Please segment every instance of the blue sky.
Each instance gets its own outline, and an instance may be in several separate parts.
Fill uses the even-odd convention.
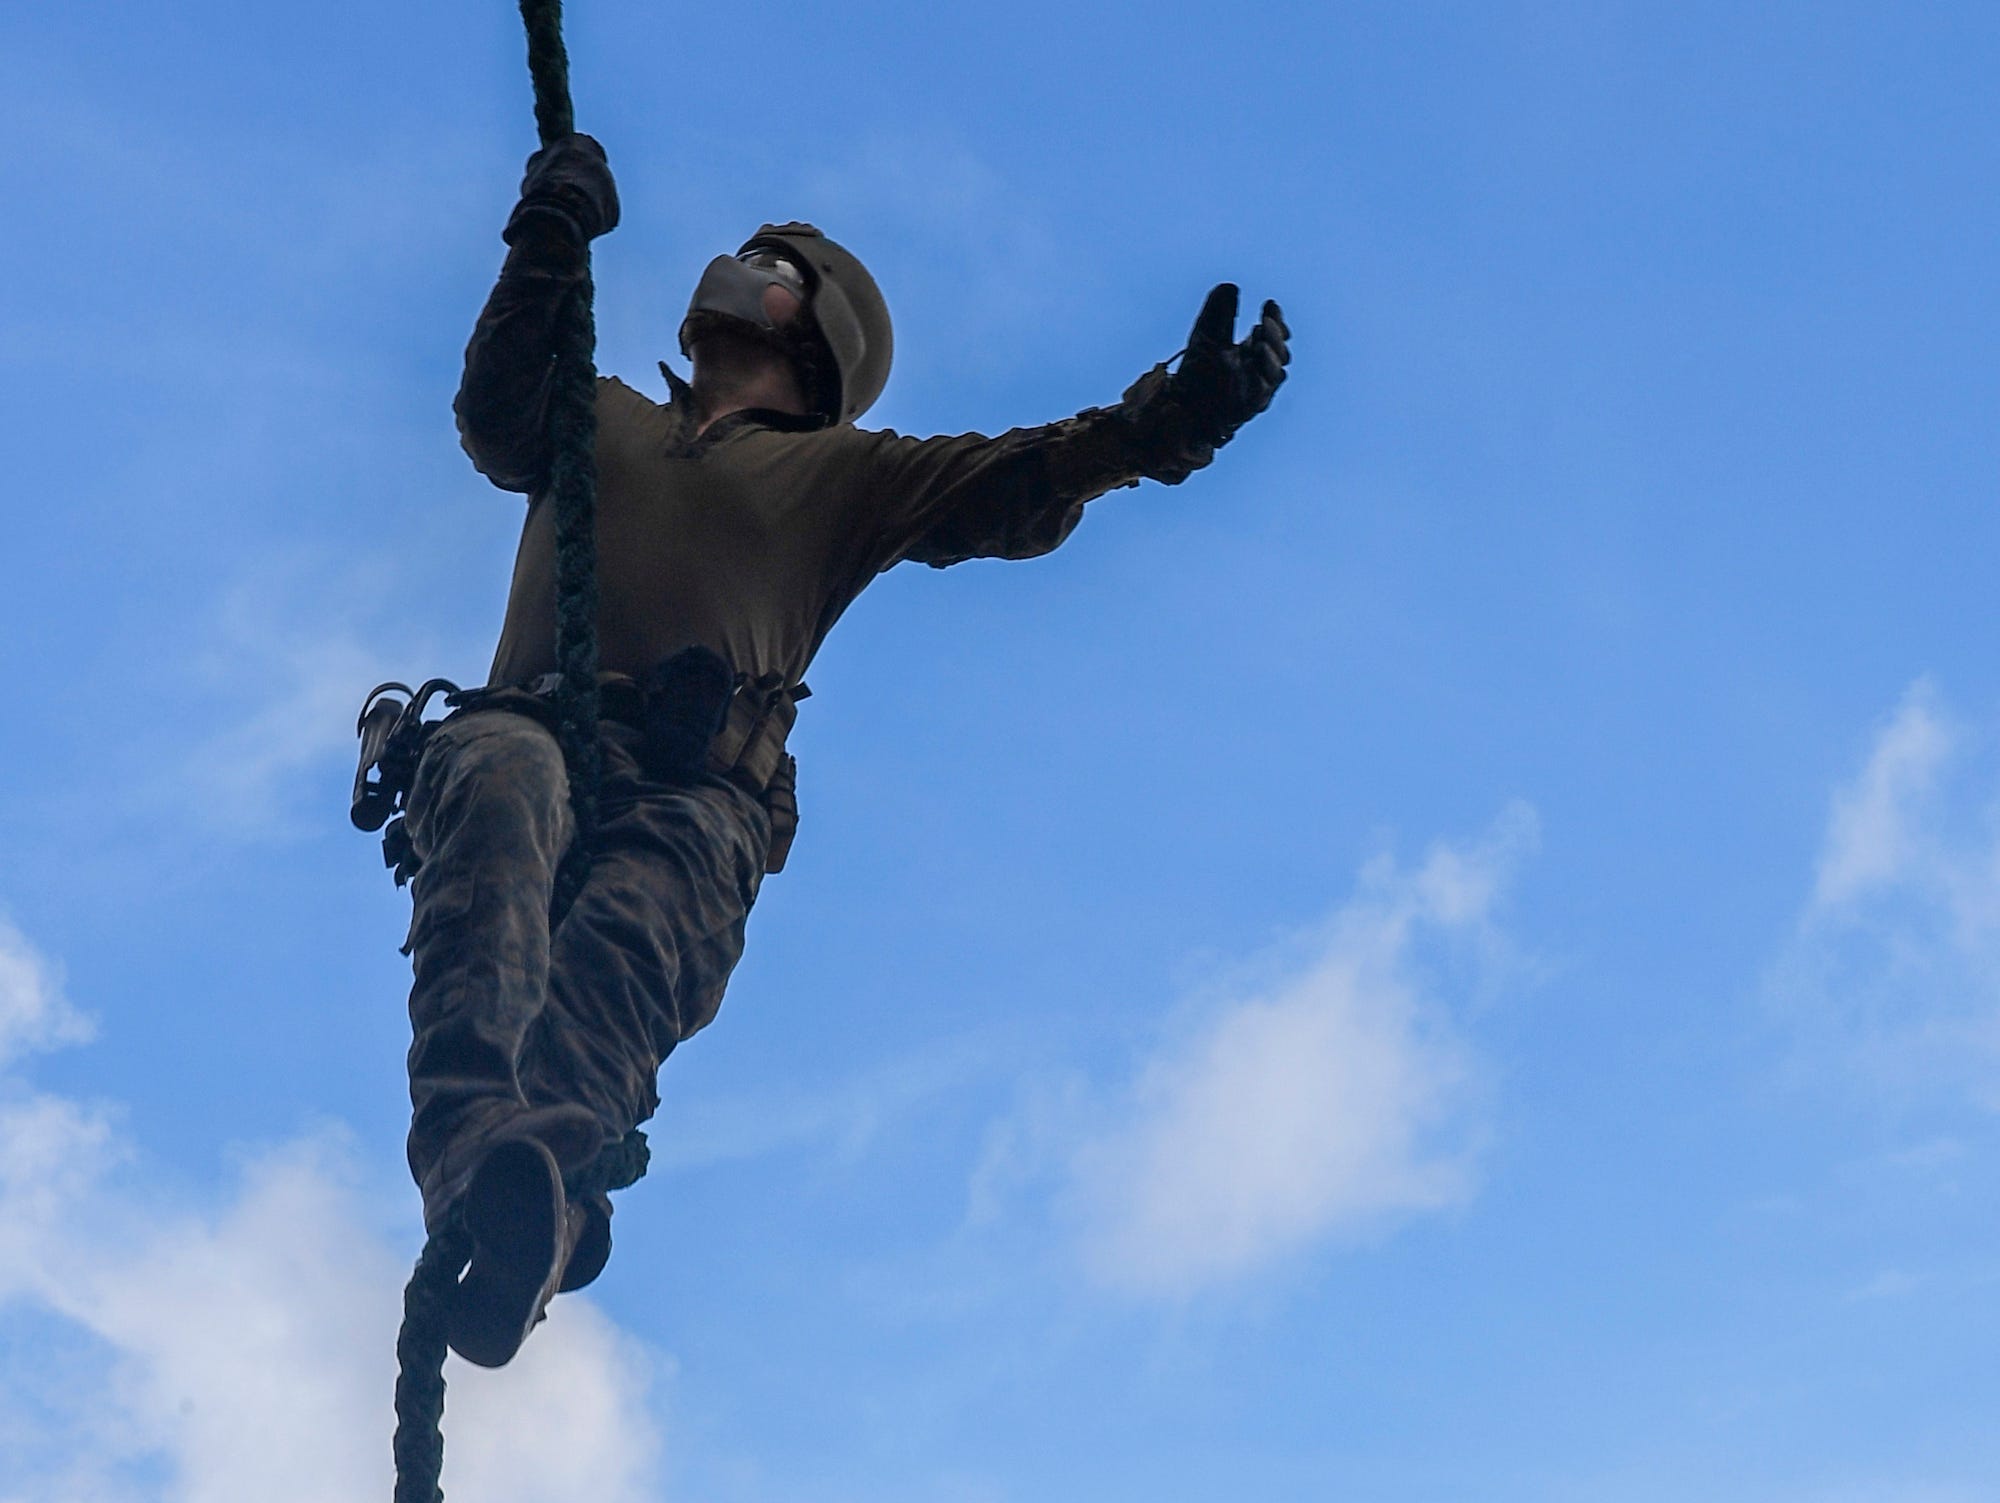
[[[721,1019],[667,1066],[653,1174],[621,1204],[613,1268],[498,1376],[454,1372],[448,1489],[480,1503],[981,1503],[1295,1498],[1957,1503],[2000,1497],[2000,1309],[2000,685],[1990,564],[2000,540],[1998,12],[1981,6],[1623,4],[845,7],[798,13],[579,1],[569,22],[580,121],[608,145],[626,216],[599,251],[601,364],[649,391],[698,268],[765,218],[812,218],[870,261],[898,317],[898,369],[871,420],[909,432],[991,431],[1105,402],[1179,343],[1213,281],[1282,299],[1295,331],[1294,380],[1208,473],[1104,499],[1052,558],[884,577],[831,638],[797,735],[805,823],[792,867],[768,885]],[[383,1498],[395,1299],[421,1230],[401,1163],[405,905],[344,819],[354,706],[377,678],[483,673],[520,517],[457,453],[448,402],[533,127],[512,6],[72,3],[7,11],[0,371],[13,490],[0,627],[14,647],[0,751],[0,1501]]]

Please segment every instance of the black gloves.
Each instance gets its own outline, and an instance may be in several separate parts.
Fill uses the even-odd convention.
[[[1194,324],[1180,368],[1173,377],[1175,392],[1196,424],[1207,429],[1201,436],[1218,446],[1226,442],[1242,424],[1268,407],[1277,388],[1285,379],[1285,365],[1289,362],[1288,331],[1276,302],[1265,301],[1260,320],[1240,344],[1233,341],[1240,292],[1234,284],[1223,283],[1212,290]]]
[[[572,132],[535,152],[527,162],[518,203],[503,233],[503,239],[512,247],[536,220],[546,215],[574,232],[580,244],[614,229],[619,221],[619,201],[603,147],[590,135]]]
[[[1127,391],[1121,404],[1132,420],[1142,474],[1173,485],[1210,462],[1216,449],[1227,443],[1244,423],[1268,407],[1289,363],[1289,331],[1276,302],[1265,301],[1259,321],[1239,344],[1233,337],[1240,290],[1227,282],[1211,290],[1194,324],[1179,370],[1169,373],[1163,364],[1145,375]]]

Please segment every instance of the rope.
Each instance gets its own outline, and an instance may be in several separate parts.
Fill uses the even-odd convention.
[[[396,1476],[393,1503],[443,1503],[441,1476],[444,1447],[442,1425],[446,1388],[443,1370],[447,1349],[444,1333],[446,1305],[471,1253],[470,1239],[455,1216],[426,1242],[405,1291],[403,1321],[396,1343],[399,1371],[395,1389],[396,1424],[392,1445]],[[646,1173],[651,1155],[645,1132],[636,1129],[604,1149],[593,1162],[565,1178],[565,1196],[575,1201],[628,1188]]]
[[[428,1239],[405,1291],[403,1321],[396,1344],[399,1370],[395,1391],[396,1426],[392,1445],[396,1474],[394,1503],[443,1503],[440,1481],[443,1459],[442,1417],[445,1397],[445,1305],[470,1254],[469,1239],[456,1223]]]
[[[444,1503],[444,1489],[437,1484],[444,1470],[444,1308],[472,1252],[472,1241],[455,1216],[425,1243],[402,1294],[402,1329],[396,1333],[396,1480],[396,1503]],[[637,1185],[653,1155],[643,1132],[636,1127],[562,1182],[564,1192],[573,1202]]]
[[[635,1127],[617,1142],[605,1147],[591,1163],[565,1177],[565,1194],[568,1199],[574,1201],[629,1188],[647,1173],[650,1161],[650,1150],[647,1135]]]
[[[549,410],[552,461],[549,485],[556,518],[557,653],[560,682],[556,699],[558,740],[565,756],[575,835],[557,875],[551,907],[552,925],[561,921],[583,886],[596,833],[599,769],[596,617],[598,606],[595,545],[595,424],[594,311],[587,245],[583,271],[576,293],[564,302],[554,334],[555,352]],[[544,146],[575,129],[567,57],[561,36],[561,0],[519,0],[526,32],[537,129]]]
[[[557,655],[561,679],[556,699],[557,731],[568,773],[574,837],[555,877],[550,926],[560,923],[584,885],[596,833],[599,772],[596,615],[598,603],[595,538],[595,338],[592,288],[586,247],[583,277],[557,318],[549,413],[552,458],[549,488],[556,519]],[[470,1239],[455,1219],[427,1240],[405,1291],[403,1323],[397,1341],[394,1503],[442,1503],[445,1307],[471,1254]],[[521,0],[538,133],[544,146],[575,129],[559,0]],[[567,1188],[574,1197],[626,1188],[646,1171],[645,1135],[635,1130],[574,1176]]]

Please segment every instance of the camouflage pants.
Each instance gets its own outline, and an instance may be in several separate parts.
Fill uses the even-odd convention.
[[[745,922],[761,881],[770,837],[769,818],[755,797],[714,776],[686,786],[648,782],[636,761],[637,733],[606,721],[600,828],[587,885],[553,936],[548,921],[553,878],[573,831],[562,755],[541,721],[500,707],[455,715],[432,733],[410,792],[408,828],[422,866],[413,880],[409,1160],[434,1228],[461,1191],[478,1154],[475,1139],[526,1108],[581,1105],[595,1115],[608,1143],[650,1117],[657,1106],[656,1069],[676,1044],[713,1020],[743,946]]]

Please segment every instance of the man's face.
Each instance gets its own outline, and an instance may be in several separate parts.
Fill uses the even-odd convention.
[[[784,245],[765,242],[732,256],[717,256],[704,272],[680,331],[683,351],[695,360],[698,376],[705,364],[718,373],[750,348],[782,356],[791,366],[804,400],[816,411],[837,408],[839,383],[832,357],[816,327],[810,301],[815,285],[805,264]]]

